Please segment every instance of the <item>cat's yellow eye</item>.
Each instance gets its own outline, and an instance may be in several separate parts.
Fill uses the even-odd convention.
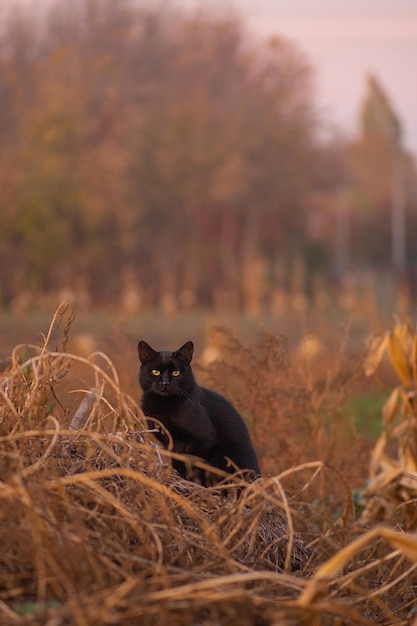
[[[172,376],[176,377],[180,375],[180,371],[178,370],[176,370],[172,372]]]
[[[160,371],[155,369],[153,371],[152,369],[152,373],[154,376],[158,376],[160,375]]]

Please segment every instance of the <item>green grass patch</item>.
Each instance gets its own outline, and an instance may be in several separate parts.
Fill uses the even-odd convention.
[[[382,409],[387,397],[386,393],[367,393],[353,396],[347,400],[343,409],[343,413],[350,418],[354,418],[357,432],[364,435],[376,438],[381,434],[382,428]]]

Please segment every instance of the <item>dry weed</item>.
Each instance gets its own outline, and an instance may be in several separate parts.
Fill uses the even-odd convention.
[[[155,447],[136,402],[121,391],[116,371],[105,355],[94,354],[85,359],[64,352],[72,315],[68,304],[60,307],[41,346],[17,346],[0,381],[0,623],[91,626],[97,624],[186,625],[243,624],[408,624],[414,614],[416,538],[388,529],[374,529],[359,537],[350,520],[351,506],[350,490],[343,475],[323,461],[306,463],[246,485],[239,476],[226,478],[216,487],[206,489],[178,478],[170,471],[170,453]],[[340,485],[341,514],[330,520],[314,499],[316,483],[325,482],[330,475]],[[263,393],[260,379],[253,386]]]

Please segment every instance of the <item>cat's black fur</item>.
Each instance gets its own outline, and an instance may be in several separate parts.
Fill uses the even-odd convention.
[[[151,428],[155,428],[154,418],[163,424],[172,437],[174,452],[192,455],[205,460],[210,465],[233,474],[237,469],[248,470],[251,477],[260,474],[259,464],[245,423],[234,407],[222,396],[197,384],[190,365],[193,353],[193,343],[189,341],[176,351],[156,351],[143,341],[138,344],[139,359],[141,363],[139,378],[143,393],[141,406]],[[214,482],[213,477],[209,478],[201,471],[190,475],[184,463],[173,459],[173,466],[183,478],[196,479],[204,485]],[[156,435],[158,439],[165,447],[169,447],[169,437],[160,429]]]

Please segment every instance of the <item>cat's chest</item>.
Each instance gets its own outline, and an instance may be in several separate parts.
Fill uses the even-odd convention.
[[[142,399],[142,409],[147,417],[153,417],[165,422],[168,420],[179,425],[183,424],[186,425],[192,415],[198,415],[202,408],[196,400],[192,399],[184,401],[174,397],[170,397],[164,398],[159,395],[150,393],[145,393]]]
[[[144,394],[142,401],[142,410],[148,418],[155,418],[161,422],[171,433],[171,435],[177,438],[182,437],[186,439],[191,438],[201,439],[206,437],[211,440],[214,436],[214,427],[207,411],[203,405],[199,401],[198,397],[190,398],[186,401],[178,401],[174,398],[164,398],[151,394]]]

